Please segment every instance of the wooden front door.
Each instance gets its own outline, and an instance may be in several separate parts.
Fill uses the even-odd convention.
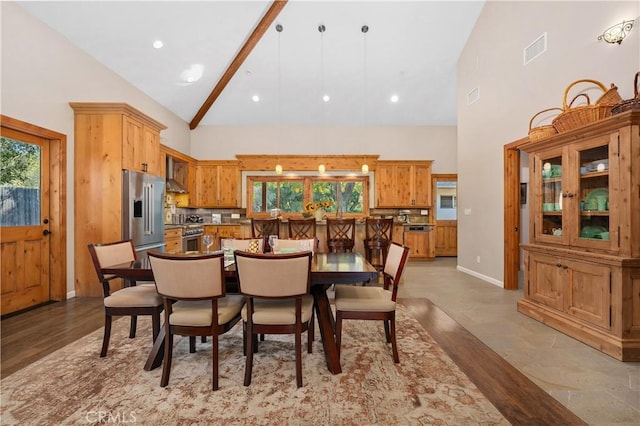
[[[49,140],[30,134],[2,127],[1,134],[3,171],[0,175],[0,215],[1,315],[6,314],[40,304],[50,300],[50,289],[49,204],[49,173],[50,167]]]
[[[437,257],[442,256],[457,256],[457,175],[453,174],[434,174],[432,177],[432,192],[434,199],[432,205],[433,206],[432,213],[435,217],[436,228],[435,245],[435,254]]]

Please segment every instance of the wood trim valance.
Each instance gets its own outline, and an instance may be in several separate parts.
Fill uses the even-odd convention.
[[[276,164],[281,164],[285,171],[317,171],[319,164],[324,164],[327,171],[360,171],[363,164],[367,164],[370,171],[375,171],[377,160],[380,155],[236,155],[241,170],[262,171],[269,171],[273,170]]]

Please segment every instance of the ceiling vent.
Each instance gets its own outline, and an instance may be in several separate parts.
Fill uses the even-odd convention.
[[[533,60],[542,54],[547,50],[547,33],[545,32],[523,50],[524,65],[526,65]]]
[[[480,97],[479,90],[479,88],[474,88],[468,93],[467,98],[467,104],[470,105],[478,101]]]

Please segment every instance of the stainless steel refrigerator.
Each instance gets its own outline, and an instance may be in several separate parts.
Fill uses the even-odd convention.
[[[146,256],[146,252],[150,250],[164,251],[164,222],[163,218],[164,200],[164,180],[160,177],[129,170],[123,170],[122,231],[122,239],[131,239],[139,258]]]

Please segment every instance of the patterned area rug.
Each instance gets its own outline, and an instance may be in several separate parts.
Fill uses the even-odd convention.
[[[171,377],[167,388],[160,388],[161,367],[148,373],[142,369],[150,347],[150,320],[140,317],[137,338],[128,339],[128,319],[115,320],[108,357],[99,359],[102,330],[97,331],[57,351],[1,381],[1,423],[22,425],[120,423],[157,425],[161,424],[290,425],[435,425],[510,424],[443,352],[418,322],[400,305],[398,311],[398,341],[401,365],[394,365],[389,344],[385,344],[382,322],[346,321],[343,325],[342,374],[334,375],[328,373],[318,332],[312,354],[307,354],[303,346],[303,388],[296,388],[293,337],[268,335],[255,356],[252,383],[248,388],[243,386],[244,363],[241,324],[220,338],[220,389],[214,393],[211,389],[211,338],[205,343],[198,342],[196,354],[188,354],[188,338],[176,337]]]

